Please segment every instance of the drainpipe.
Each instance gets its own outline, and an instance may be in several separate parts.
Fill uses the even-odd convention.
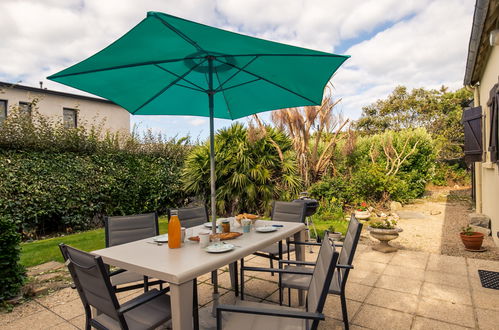
[[[475,188],[476,200],[475,205],[476,213],[482,213],[482,202],[483,198],[482,197],[482,162],[475,162],[474,170],[475,172]],[[474,93],[474,106],[476,107],[480,106],[480,100],[479,89],[478,87],[479,83],[476,83],[474,86],[468,85],[463,86],[469,91]],[[485,127],[484,119],[482,117],[482,127]],[[485,143],[482,142],[482,145],[485,146]],[[483,135],[482,140],[483,142]],[[483,133],[483,128],[482,131]]]

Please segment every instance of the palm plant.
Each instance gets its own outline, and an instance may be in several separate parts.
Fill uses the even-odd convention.
[[[216,179],[217,193],[217,210],[219,214],[234,214],[238,212],[253,212],[258,213],[268,211],[270,201],[274,199],[288,199],[297,194],[301,185],[299,177],[296,173],[296,166],[291,142],[282,132],[270,127],[265,128],[266,134],[254,135],[254,131],[246,128],[238,122],[229,127],[218,131],[215,140]],[[209,144],[205,143],[192,151],[188,157],[183,172],[183,185],[187,193],[193,194],[201,197],[208,201],[210,176],[209,155]],[[275,143],[279,148],[279,153],[275,147]]]

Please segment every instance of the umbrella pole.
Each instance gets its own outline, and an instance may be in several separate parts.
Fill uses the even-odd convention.
[[[208,57],[209,69],[209,79],[208,83],[209,85],[208,90],[210,121],[210,169],[211,203],[212,234],[216,234],[216,187],[215,183],[216,179],[215,170],[215,151],[214,144],[215,146],[214,131],[214,102],[213,79],[213,58]],[[218,289],[218,269],[212,272],[212,282],[214,287],[213,292],[213,303],[212,316],[216,318],[216,309],[218,305],[218,300],[219,296]]]

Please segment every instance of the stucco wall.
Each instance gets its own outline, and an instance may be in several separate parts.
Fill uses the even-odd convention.
[[[8,101],[8,108],[19,104],[19,102],[31,102],[35,97],[39,99],[38,106],[38,112],[44,115],[52,117],[53,119],[62,121],[63,117],[63,108],[78,109],[77,122],[78,127],[86,124],[94,125],[98,125],[102,123],[104,130],[108,130],[113,132],[120,131],[130,132],[130,114],[122,108],[114,104],[100,101],[75,98],[67,96],[33,92],[15,88],[6,88],[0,95],[0,99]]]
[[[482,165],[482,212],[490,217],[492,221],[492,231],[495,242],[499,247],[499,240],[496,233],[499,231],[499,169],[497,164],[490,163],[490,154],[487,150],[485,162]],[[490,112],[487,106],[487,102],[489,98],[489,93],[494,84],[498,83],[499,73],[499,46],[494,46],[488,60],[486,68],[480,80],[479,91],[480,104],[484,111],[484,132],[485,140],[484,149],[486,150],[489,143],[490,127]]]

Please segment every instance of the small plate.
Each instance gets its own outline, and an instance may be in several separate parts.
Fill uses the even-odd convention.
[[[208,228],[212,228],[212,222],[206,222],[208,223],[204,223],[204,226]]]
[[[164,235],[157,236],[153,238],[154,242],[161,243],[167,243],[168,241],[168,234],[164,234]]]
[[[260,227],[256,227],[255,230],[255,231],[263,233],[272,232],[276,231],[277,229],[276,227],[270,226],[264,226]]]
[[[227,252],[233,250],[235,246],[234,245],[229,243],[224,243],[226,244],[214,244],[210,245],[203,249],[207,252],[212,253],[220,253]]]

